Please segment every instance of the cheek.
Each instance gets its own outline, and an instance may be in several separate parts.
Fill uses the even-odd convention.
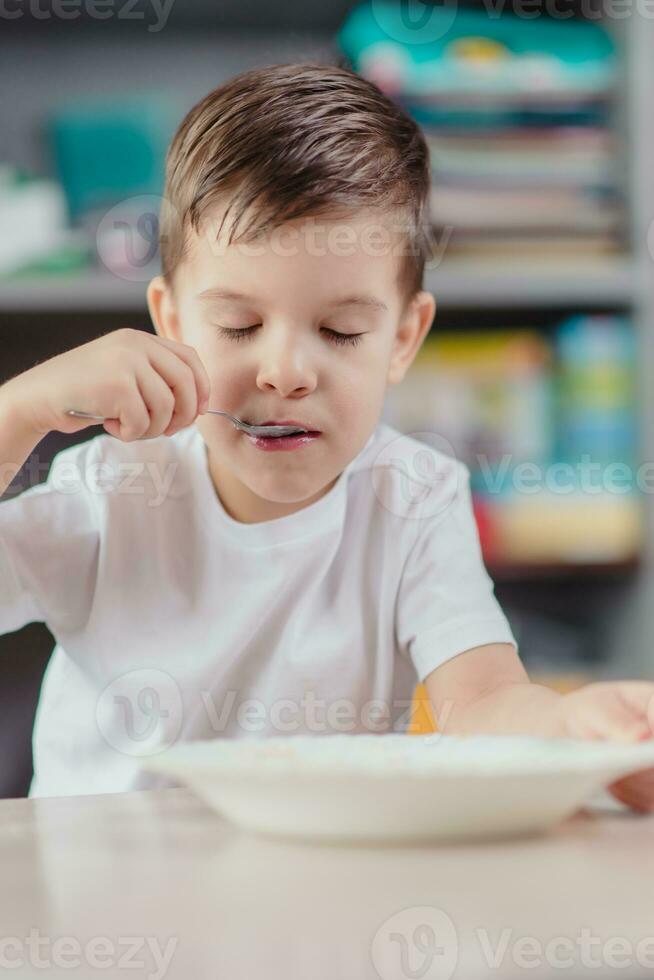
[[[211,389],[210,407],[226,411],[238,416],[247,400],[247,395],[252,386],[247,383],[244,375],[234,370],[230,370],[228,365],[223,363],[218,365],[207,366]]]
[[[388,369],[388,361],[382,352],[371,347],[368,350],[360,353],[349,361],[343,360],[334,375],[334,384],[341,384],[343,388],[370,394],[372,396],[385,388]]]
[[[228,400],[244,388],[245,381],[245,374],[237,359],[226,356],[224,349],[220,349],[218,343],[214,342],[207,338],[206,333],[196,330],[194,335],[192,331],[185,332],[184,342],[194,347],[208,375],[211,389],[210,407],[229,410]]]

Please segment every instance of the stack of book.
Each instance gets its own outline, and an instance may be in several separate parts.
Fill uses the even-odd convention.
[[[548,128],[515,127],[495,130],[491,133],[428,131],[433,176],[432,207],[436,237],[448,257],[497,259],[518,257],[522,260],[580,261],[621,251],[624,246],[624,208],[618,191],[615,138],[607,129],[597,125],[585,127],[554,124]]]
[[[526,19],[505,13],[435,5],[412,23],[402,12],[402,5],[375,0],[354,8],[342,28],[338,39],[352,66],[409,111],[423,128],[430,150],[433,181],[431,201],[437,259],[463,257],[532,260],[582,261],[622,250],[626,244],[625,209],[620,184],[620,144],[610,122],[612,101],[616,86],[616,56],[611,38],[597,23],[581,19],[555,20],[542,16]]]

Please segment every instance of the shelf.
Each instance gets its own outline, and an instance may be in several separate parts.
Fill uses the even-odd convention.
[[[434,293],[440,308],[458,309],[581,307],[588,309],[607,307],[629,307],[639,296],[638,280],[633,265],[626,259],[613,259],[600,262],[589,262],[574,266],[550,263],[539,266],[531,262],[507,271],[508,262],[449,261],[436,269],[429,269],[425,277],[425,288]],[[147,282],[130,282],[102,271],[94,270],[81,275],[52,278],[41,277],[0,281],[0,313],[49,313],[78,311],[145,312]]]
[[[48,313],[82,311],[141,312],[146,310],[146,283],[126,281],[108,273],[94,270],[83,274],[48,278],[44,276],[39,277],[0,281],[0,313]]]
[[[571,581],[581,581],[585,583],[593,581],[617,581],[630,578],[641,568],[641,557],[634,556],[632,558],[614,562],[532,562],[526,563],[486,562],[487,571],[495,583],[500,585],[522,582],[556,582],[567,583]]]
[[[633,264],[626,258],[613,259],[576,264],[547,262],[539,264],[532,262],[511,265],[508,260],[494,263],[468,260],[447,261],[439,269],[430,269],[425,279],[427,289],[433,292],[440,306],[451,308],[559,308],[580,306],[589,309],[595,308],[631,306],[638,299],[639,283]]]

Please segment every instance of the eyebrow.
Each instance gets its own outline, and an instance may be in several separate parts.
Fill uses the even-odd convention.
[[[339,299],[328,305],[332,308],[348,306],[354,306],[365,307],[388,311],[387,305],[377,298],[367,294],[355,294]],[[202,300],[212,300],[223,299],[225,300],[250,301],[254,298],[242,293],[231,289],[215,287],[204,290],[195,297]]]

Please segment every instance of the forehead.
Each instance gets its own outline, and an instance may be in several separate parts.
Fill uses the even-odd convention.
[[[249,295],[276,294],[285,287],[302,291],[318,300],[344,289],[360,292],[363,286],[391,298],[396,290],[396,279],[405,238],[402,216],[394,212],[371,209],[302,217],[287,221],[274,228],[264,228],[247,241],[228,242],[228,220],[221,226],[225,210],[217,206],[206,214],[197,233],[192,231],[187,254],[185,277],[197,290],[227,284]]]

